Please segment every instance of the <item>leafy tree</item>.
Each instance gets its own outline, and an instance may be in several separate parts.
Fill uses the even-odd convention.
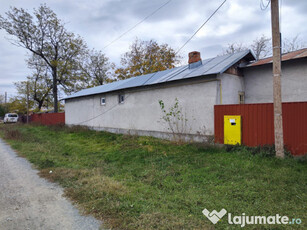
[[[5,115],[8,111],[8,109],[6,105],[2,104],[0,104],[0,117],[4,117]]]
[[[42,59],[35,55],[32,55],[27,61],[28,67],[33,70],[32,75],[27,77],[27,81],[24,81],[15,83],[15,86],[19,95],[23,95],[27,94],[27,86],[29,93],[29,98],[34,101],[38,111],[40,111],[43,105],[49,102],[50,104],[50,93],[53,87],[52,83],[52,79],[49,67]]]
[[[26,95],[27,93],[27,88],[28,86],[29,94],[29,100],[32,101],[33,105],[35,106],[37,111],[41,111],[42,107],[48,103],[50,103],[50,99],[49,94],[52,88],[50,83],[46,82],[43,76],[30,76],[27,81],[23,81],[17,82],[14,83],[16,88],[19,95]]]
[[[111,82],[115,80],[112,76],[111,69],[114,68],[114,64],[111,64],[106,56],[100,51],[92,50],[87,52],[86,52],[80,64],[82,74],[82,78],[80,80],[79,84],[75,84],[76,88],[77,86],[77,90],[79,89],[92,87],[106,84]]]
[[[8,107],[6,103],[5,105],[5,100],[3,95],[0,95],[0,117],[4,117],[5,114],[8,113]]]
[[[180,63],[180,56],[176,55],[175,51],[167,44],[159,44],[153,40],[148,41],[144,41],[136,39],[130,47],[130,50],[123,55],[121,59],[121,63],[123,67],[116,69],[115,73],[119,79],[124,79],[132,77],[164,70],[175,67],[175,65]]]
[[[39,8],[34,10],[33,15],[21,8],[20,9],[13,7],[6,14],[7,17],[0,16],[0,29],[4,29],[7,33],[13,37],[10,41],[15,45],[26,49],[41,58],[50,69],[52,77],[52,88],[54,103],[54,111],[58,112],[58,85],[62,86],[64,91],[73,84],[73,82],[77,80],[76,69],[78,66],[77,61],[87,48],[83,40],[83,39],[66,30],[63,23],[51,9],[45,5],[41,5]]]
[[[22,103],[20,104],[24,104],[24,108],[26,109],[27,93],[27,84],[29,88],[29,95],[33,95],[33,87],[34,83],[30,80],[26,81],[24,81],[14,82],[15,87],[17,91],[18,96],[17,97],[13,97],[15,98],[9,102],[12,103],[13,101],[16,105],[15,101],[20,100],[21,100]],[[33,104],[35,103],[32,97],[29,96],[29,102],[30,100],[32,105]],[[10,107],[12,107],[11,105]],[[23,109],[22,110],[23,112]]]
[[[4,95],[0,95],[0,104],[3,104],[5,101]]]
[[[26,114],[27,112],[27,103],[26,96],[17,96],[10,99],[8,104],[7,102],[8,112],[12,112],[20,114]],[[32,108],[34,104],[33,101],[29,101],[29,108]]]

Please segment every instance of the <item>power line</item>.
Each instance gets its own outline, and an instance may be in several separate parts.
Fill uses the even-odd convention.
[[[76,125],[80,125],[84,123],[88,122],[95,119],[112,110],[120,104],[118,103],[114,105],[114,106],[107,110],[87,120],[85,120],[76,124]],[[158,71],[154,73],[153,74],[153,75],[146,80],[141,86],[143,86],[150,80],[158,73]],[[125,102],[128,99],[131,94],[130,94],[125,98]]]
[[[179,49],[176,53],[175,55],[179,53],[180,50],[184,47],[185,47],[185,45],[191,41],[191,40],[203,27],[215,14],[224,4],[227,0],[224,0],[220,5],[210,16],[197,30],[183,45],[183,46],[179,48]]]
[[[111,45],[118,40],[131,31],[146,20],[150,17],[152,16],[161,9],[172,1],[173,0],[170,0],[168,1],[162,5],[150,14],[148,15],[139,22],[123,33],[118,37],[112,41],[107,45],[102,48],[104,49]]]
[[[138,23],[122,34],[121,35],[106,46],[102,49],[104,49],[109,46],[129,32],[148,18],[154,14],[159,10],[173,0],[170,0],[161,6],[156,10],[154,12],[147,16],[142,20]],[[214,15],[224,4],[227,0],[224,0],[220,5],[210,16],[198,29],[190,38],[176,53],[176,54],[193,38],[200,30]],[[78,123],[76,124],[79,125],[88,122],[95,119],[112,110],[120,104],[116,104],[109,109],[91,118]],[[143,86],[157,74],[157,72],[155,72],[151,77],[144,82],[141,86]],[[129,95],[124,99],[126,100],[128,99],[130,95]]]
[[[272,0],[267,0],[267,1],[266,5],[263,1],[264,0],[260,0],[260,7],[262,11],[263,11],[267,9],[271,1]]]
[[[81,125],[82,124],[93,120],[96,119],[96,118],[101,116],[106,113],[110,111],[119,105],[120,104],[115,104],[114,106],[107,110],[102,113],[98,114],[98,115],[91,118],[87,120],[85,120],[81,122],[77,123],[77,125]],[[124,99],[126,100],[130,95],[129,95]]]

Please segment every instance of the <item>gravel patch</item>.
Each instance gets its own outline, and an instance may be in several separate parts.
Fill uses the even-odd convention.
[[[82,216],[79,212],[63,195],[63,188],[42,178],[37,175],[38,171],[33,169],[30,163],[25,159],[17,156],[15,152],[0,138],[0,229],[13,230],[31,230],[35,229],[56,230],[60,229],[67,230],[89,230],[100,229],[101,222],[90,216]]]

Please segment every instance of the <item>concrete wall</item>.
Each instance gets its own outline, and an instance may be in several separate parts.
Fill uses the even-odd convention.
[[[98,130],[105,130],[120,133],[129,133],[143,135],[149,135],[166,138],[169,132],[168,125],[163,122],[161,118],[163,116],[159,104],[159,100],[163,100],[167,109],[175,104],[175,98],[179,99],[179,106],[181,106],[187,120],[186,125],[180,130],[189,135],[195,135],[199,132],[205,132],[213,134],[214,128],[214,104],[220,104],[220,86],[222,89],[222,104],[238,104],[239,96],[239,92],[245,91],[245,103],[263,103],[272,102],[272,66],[270,64],[261,66],[251,67],[243,69],[244,77],[230,74],[224,74],[218,75],[217,80],[213,77],[194,81],[180,82],[175,82],[170,85],[159,85],[144,89],[127,90],[120,93],[125,93],[125,101],[122,105],[118,103],[118,98],[119,92],[110,93],[103,95],[99,95],[70,99],[65,102],[65,120],[67,125],[85,125]],[[301,60],[289,61],[282,63],[282,98],[284,102],[299,101],[307,101],[307,69],[306,60]],[[100,100],[102,96],[106,98],[106,105],[101,105]]]
[[[221,79],[222,89],[222,104],[238,104],[239,102],[239,93],[240,91],[244,91],[244,81],[243,77],[235,75],[229,74],[224,73],[224,74],[219,75],[218,79]],[[216,103],[219,104],[221,103]]]
[[[273,88],[272,65],[270,64],[260,66],[250,67],[243,69],[244,73],[245,91],[245,103],[262,103],[273,102]],[[288,102],[307,101],[307,62],[305,58],[300,60],[295,60],[284,62],[282,64],[282,75],[281,79],[282,83],[282,102]]]
[[[79,98],[71,99],[65,101],[65,120],[67,125],[85,125],[100,130],[107,130],[115,132],[125,132],[131,130],[139,130],[139,133],[143,132],[143,135],[147,131],[153,133],[169,132],[168,127],[161,119],[163,115],[159,105],[159,100],[163,100],[167,109],[175,104],[175,98],[179,99],[179,105],[186,117],[187,123],[185,130],[186,134],[197,134],[197,132],[204,132],[204,125],[207,130],[213,134],[214,126],[214,106],[217,100],[218,81],[209,81],[207,82],[200,82],[192,84],[179,85],[176,82],[174,85],[165,87],[161,86],[145,90],[125,91],[125,101],[122,105],[118,103],[118,93],[110,93],[103,95],[98,95]],[[100,99],[102,96],[106,96],[106,105],[100,105]]]

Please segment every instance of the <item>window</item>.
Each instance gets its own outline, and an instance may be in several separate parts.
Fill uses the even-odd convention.
[[[125,95],[123,94],[119,94],[118,98],[119,102],[120,103],[124,103],[125,97]]]
[[[106,103],[106,99],[107,98],[103,97],[101,99],[101,105],[105,105]]]
[[[238,100],[239,98],[239,104],[244,104],[245,102],[245,93],[243,92],[239,92],[238,96],[239,96]]]

